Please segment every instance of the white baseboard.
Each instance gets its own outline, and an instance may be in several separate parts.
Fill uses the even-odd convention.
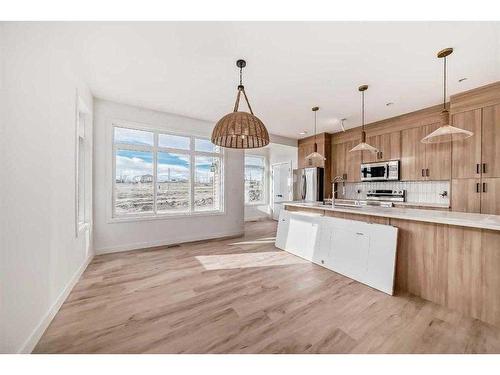
[[[18,352],[21,354],[27,354],[31,353],[47,328],[56,314],[87,267],[93,258],[93,254],[90,254],[85,261],[76,272],[45,315],[29,337],[22,346]]]
[[[177,238],[174,240],[163,240],[146,242],[132,243],[134,244],[119,245],[99,248],[95,248],[96,255],[106,254],[127,251],[142,249],[153,247],[161,246],[176,245],[184,243],[200,241],[205,240],[211,240],[219,238],[240,236],[244,235],[244,231],[237,231],[235,232],[213,233],[209,235],[203,236],[193,236]]]

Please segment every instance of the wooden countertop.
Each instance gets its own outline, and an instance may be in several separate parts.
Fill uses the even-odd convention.
[[[492,215],[472,213],[468,213],[407,208],[390,208],[374,206],[350,207],[343,207],[339,206],[333,207],[329,205],[323,205],[319,203],[284,203],[285,206],[299,207],[311,209],[349,213],[353,214],[366,215],[399,219],[434,223],[493,230],[500,231],[500,215]]]

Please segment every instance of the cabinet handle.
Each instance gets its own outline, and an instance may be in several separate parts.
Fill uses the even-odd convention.
[[[479,193],[480,191],[480,183],[476,183],[476,193]]]
[[[480,172],[480,164],[478,164],[480,163],[476,164],[476,173],[479,174]]]
[[[427,167],[426,172],[426,176],[429,177],[429,170]]]
[[[426,176],[425,175],[424,173],[424,169],[422,169],[421,172],[422,177]]]
[[[483,163],[482,166],[482,173],[486,173],[486,163]]]
[[[486,192],[486,184],[484,181],[482,184],[482,190],[485,194]]]

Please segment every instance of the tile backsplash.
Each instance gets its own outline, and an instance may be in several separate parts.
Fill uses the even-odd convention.
[[[345,194],[342,194],[342,186],[338,183],[338,198],[351,199],[366,199],[367,190],[381,189],[402,190],[406,190],[406,202],[410,203],[429,204],[449,205],[450,201],[450,181],[383,181],[381,182],[373,182],[345,183]],[[445,191],[446,196],[442,196]]]

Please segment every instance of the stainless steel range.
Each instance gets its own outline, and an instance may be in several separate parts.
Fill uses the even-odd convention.
[[[406,190],[400,190],[378,189],[373,190],[368,190],[367,195],[367,200],[378,201],[401,202],[405,202],[406,198]]]

